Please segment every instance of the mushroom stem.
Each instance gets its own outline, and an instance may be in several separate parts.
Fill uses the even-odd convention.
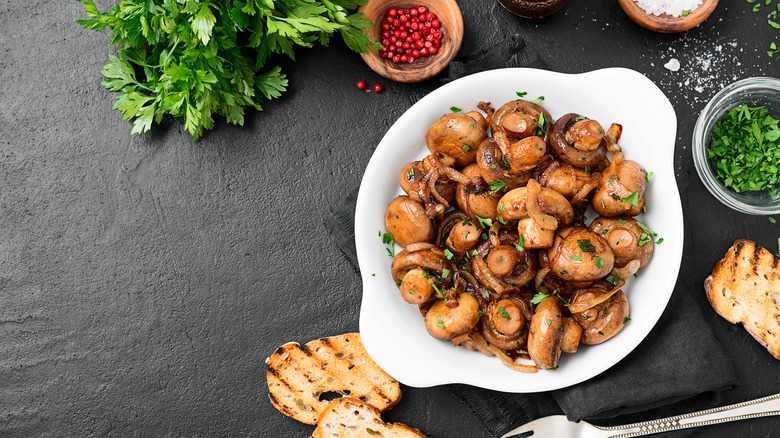
[[[529,179],[527,186],[528,190],[527,209],[529,216],[538,224],[543,228],[547,230],[555,230],[558,226],[558,222],[556,218],[550,215],[544,214],[541,209],[538,202],[538,197],[541,190],[541,187],[535,179]]]

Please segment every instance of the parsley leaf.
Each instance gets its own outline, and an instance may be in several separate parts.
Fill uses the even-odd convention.
[[[490,189],[495,192],[502,190],[506,191],[508,187],[507,183],[503,181],[499,180],[497,180],[490,183],[489,184]]]
[[[618,199],[623,202],[628,203],[634,206],[638,206],[638,200],[639,200],[638,196],[638,191],[633,191],[629,196],[621,198]]]
[[[515,247],[518,251],[523,252],[524,250],[524,237],[521,233],[521,235],[519,235],[518,242],[519,243],[515,244]]]
[[[482,228],[488,228],[492,226],[493,224],[491,219],[487,218],[483,218],[475,215],[476,218]]]
[[[533,304],[536,305],[540,303],[546,298],[550,295],[540,292],[539,292],[529,301]]]
[[[579,239],[578,238],[577,243],[581,251],[586,252],[594,252],[597,250],[596,249],[592,242],[588,239]]]
[[[503,306],[499,306],[499,313],[501,317],[508,319],[510,318],[510,316]]]

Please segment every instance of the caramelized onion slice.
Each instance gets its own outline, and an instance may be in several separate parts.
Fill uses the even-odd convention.
[[[474,274],[481,283],[495,292],[500,296],[505,292],[505,288],[500,283],[493,273],[489,269],[482,256],[478,255],[473,257]]]
[[[633,260],[629,262],[622,268],[615,268],[614,267],[610,274],[622,280],[624,280],[633,275],[638,271],[641,265],[640,260]]]
[[[429,243],[421,242],[417,242],[409,245],[404,249],[408,252],[411,253],[425,249],[432,248],[439,248],[434,245]]]
[[[540,286],[549,272],[550,272],[550,268],[549,267],[545,267],[545,268],[540,269],[537,273],[535,277],[535,282],[534,280],[535,287],[538,291]]]
[[[525,373],[536,373],[539,369],[534,365],[529,365],[517,363],[502,350],[495,346],[490,344],[483,338],[481,334],[477,332],[472,332],[472,338],[476,343],[481,352],[483,348],[501,359],[503,364],[512,370]]]
[[[606,301],[619,291],[626,282],[621,279],[614,288],[608,292],[600,295],[589,300],[579,303],[570,303],[568,306],[569,311],[572,313],[581,313]]]

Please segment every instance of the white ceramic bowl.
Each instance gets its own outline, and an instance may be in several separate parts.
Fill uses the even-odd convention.
[[[427,387],[450,383],[461,383],[504,392],[537,392],[567,387],[595,376],[616,364],[637,346],[651,330],[663,312],[673,291],[681,262],[683,243],[683,217],[673,166],[677,116],[664,94],[642,74],[628,69],[611,68],[574,75],[531,69],[504,69],[482,72],[446,84],[423,98],[399,118],[382,139],[365,170],[357,201],[355,228],[356,247],[363,283],[360,328],[363,343],[371,356],[385,371],[404,384],[416,387]],[[378,233],[385,233],[384,214],[387,204],[401,192],[397,177],[403,165],[426,156],[425,134],[429,126],[453,106],[472,111],[480,101],[490,102],[496,107],[517,98],[516,92],[527,92],[526,99],[545,96],[541,104],[556,118],[570,112],[576,112],[597,120],[604,126],[619,122],[624,128],[620,143],[627,158],[638,162],[649,172],[655,172],[646,190],[647,214],[637,217],[665,240],[655,248],[651,262],[625,287],[630,305],[631,320],[617,336],[601,345],[581,347],[576,354],[563,354],[557,370],[526,374],[510,370],[498,359],[457,347],[429,336],[417,307],[403,301],[390,273],[391,260]]]

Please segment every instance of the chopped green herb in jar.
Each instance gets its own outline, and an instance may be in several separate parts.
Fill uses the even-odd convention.
[[[780,181],[780,130],[778,120],[769,115],[766,108],[746,102],[726,112],[716,124],[710,136],[708,156],[715,170],[716,176],[726,186],[739,193],[746,191],[775,191]]]

